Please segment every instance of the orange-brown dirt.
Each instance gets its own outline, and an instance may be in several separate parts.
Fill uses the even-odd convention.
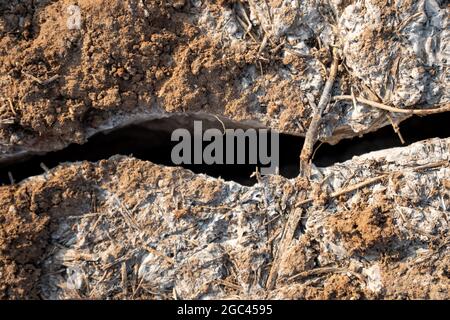
[[[2,96],[12,102],[14,113],[4,100],[2,117],[14,119],[14,124],[1,130],[1,134],[6,140],[13,133],[26,142],[32,137],[45,137],[45,143],[51,143],[51,139],[81,142],[85,140],[83,127],[92,126],[110,113],[117,112],[119,108],[126,112],[140,105],[151,107],[154,94],[177,72],[173,61],[181,58],[188,48],[187,43],[197,38],[196,27],[187,22],[186,15],[171,6],[165,6],[157,2],[150,2],[146,9],[150,18],[146,18],[141,7],[135,6],[135,15],[130,14],[124,1],[79,1],[78,5],[83,12],[87,12],[89,19],[83,19],[83,30],[66,30],[68,16],[65,8],[73,2],[67,1],[43,1],[36,5],[31,1],[21,1],[16,5],[3,3],[2,6],[12,8],[11,13],[1,15],[1,55],[0,72],[2,76]],[[48,85],[40,85],[35,78],[45,81],[53,76],[59,77]],[[174,92],[166,84],[165,99]],[[22,27],[18,22],[24,16],[25,22]]]
[[[66,170],[59,176],[54,176],[53,181],[43,181],[32,186],[0,187],[0,209],[2,213],[0,228],[0,272],[2,280],[0,284],[0,298],[19,299],[28,298],[35,299],[39,297],[36,285],[40,275],[39,263],[42,259],[47,247],[51,228],[51,216],[54,211],[62,210],[70,214],[84,211],[81,204],[83,199],[87,199],[91,196],[88,183],[80,178],[77,172],[73,170]],[[60,202],[70,201],[63,206]],[[66,178],[61,180],[62,176]]]
[[[168,112],[210,112],[227,116],[236,120],[252,118],[250,102],[256,99],[256,92],[242,95],[238,79],[245,67],[259,64],[272,79],[268,59],[259,60],[256,55],[260,46],[256,43],[233,46],[225,45],[220,38],[207,36],[191,21],[188,12],[193,9],[188,5],[177,5],[172,1],[150,1],[140,6],[138,1],[77,1],[78,6],[83,14],[82,30],[67,30],[68,8],[72,1],[48,1],[36,3],[32,1],[14,1],[0,4],[0,94],[1,98],[0,119],[3,123],[0,128],[0,139],[7,145],[49,149],[51,145],[62,146],[72,142],[82,143],[86,141],[85,129],[97,127],[114,114],[131,113],[140,108],[149,110],[157,106]],[[296,97],[291,98],[275,87],[273,92],[265,96],[273,116],[274,106],[272,101],[282,96],[288,111],[282,116],[281,123],[287,131],[294,114],[300,120],[302,115],[301,103]],[[208,4],[212,15],[217,14],[218,6],[214,1]]]
[[[362,207],[350,212],[344,212],[329,220],[331,223],[330,228],[334,231],[336,236],[343,238],[345,244],[350,253],[361,252],[368,250],[376,250],[380,248],[385,248],[389,246],[389,241],[395,240],[395,229],[392,223],[392,219],[389,215],[393,208],[383,208],[384,202],[381,198],[378,206],[369,206],[363,205]]]
[[[26,190],[9,190],[5,188],[1,188],[0,194],[1,200],[1,211],[2,211],[0,227],[0,273],[1,277],[0,288],[0,299],[7,299],[38,298],[36,287],[40,274],[40,269],[37,264],[46,247],[49,234],[49,218],[45,213],[39,214],[30,209],[30,200],[26,194]]]

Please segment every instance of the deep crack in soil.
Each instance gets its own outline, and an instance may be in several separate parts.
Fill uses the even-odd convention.
[[[1,166],[0,177],[2,185],[10,183],[8,173],[10,171],[16,182],[44,172],[41,163],[48,168],[52,168],[63,162],[88,161],[98,161],[118,154],[123,155],[131,155],[139,159],[167,166],[174,166],[171,157],[172,148],[178,143],[171,141],[171,133],[181,125],[192,124],[195,118],[184,116],[173,116],[165,119],[152,120],[137,124],[133,124],[105,133],[99,133],[90,138],[86,144],[81,145],[73,144],[62,150],[20,160]],[[326,167],[338,162],[343,162],[359,155],[373,151],[402,146],[401,142],[391,127],[386,127],[358,138],[344,140],[335,145],[323,144],[318,148],[313,161],[318,167]],[[419,141],[435,137],[444,138],[450,136],[450,113],[445,113],[432,116],[411,118],[402,123],[400,128],[407,145]],[[249,178],[255,170],[255,165],[229,165],[223,164],[205,165],[193,165],[181,165],[197,174],[202,174],[234,181],[244,185],[252,185],[256,183],[256,178]],[[280,174],[288,178],[296,177],[299,172],[298,167],[299,155],[305,138],[292,135],[280,134]],[[222,130],[221,124],[217,121],[203,119],[203,129],[214,127]],[[247,128],[236,123],[229,122],[226,127]],[[246,146],[248,155],[248,143]]]

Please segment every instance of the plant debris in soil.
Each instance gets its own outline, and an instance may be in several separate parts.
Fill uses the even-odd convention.
[[[184,299],[229,298],[335,299],[339,298],[430,299],[446,299],[448,294],[448,209],[450,205],[449,180],[449,139],[435,139],[406,147],[371,153],[344,163],[321,169],[313,169],[311,181],[301,177],[290,180],[277,176],[265,177],[254,187],[245,187],[238,184],[195,174],[185,169],[165,167],[123,156],[118,156],[95,163],[86,162],[62,165],[44,175],[31,178],[15,186],[5,186],[0,188],[2,217],[0,247],[1,294],[3,298],[86,299],[140,299],[170,299],[175,296]]]

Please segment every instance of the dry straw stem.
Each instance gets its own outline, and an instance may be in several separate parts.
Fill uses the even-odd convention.
[[[13,102],[9,97],[8,100],[11,112],[16,116],[17,116],[17,112],[15,110]]]
[[[44,85],[44,86],[51,83],[55,81],[59,78],[59,75],[55,75],[44,81],[34,76],[33,75],[23,71],[22,73],[26,76],[35,81],[40,85]]]
[[[2,119],[0,120],[0,124],[6,125],[10,125],[15,123],[15,120],[11,118],[7,119]]]
[[[416,172],[429,169],[433,169],[442,167],[447,166],[450,164],[449,160],[444,160],[440,161],[418,166],[412,169]]]
[[[126,297],[128,295],[128,291],[127,276],[126,262],[122,262],[121,269],[121,286],[123,291],[123,295]]]
[[[282,237],[279,243],[279,246],[274,257],[273,261],[266,284],[266,289],[273,290],[275,286],[278,276],[278,271],[279,267],[280,259],[282,255],[286,250],[289,246],[294,238],[295,232],[300,221],[302,217],[303,210],[297,207],[289,217],[287,221],[284,226]]]
[[[391,124],[395,133],[397,134],[402,144],[404,144],[406,143],[402,135],[399,127],[397,123],[394,121],[389,113],[387,113],[387,117]]]
[[[329,198],[335,198],[340,196],[357,190],[382,180],[391,174],[398,173],[404,175],[400,172],[390,172],[392,173],[387,173],[371,178],[367,179],[363,181],[349,186],[341,189],[330,194]],[[412,170],[416,172],[425,170],[438,168],[449,165],[449,160],[444,160],[436,162],[422,165],[412,168]],[[302,201],[298,205],[302,205],[310,203],[314,201],[314,198],[309,198]]]
[[[331,267],[320,267],[322,268],[318,268],[302,272],[295,275],[289,278],[290,282],[298,279],[301,278],[309,277],[315,275],[321,275],[331,273],[333,273],[350,274],[357,278],[361,283],[367,283],[362,275],[358,273],[345,268]]]
[[[40,163],[40,166],[47,174],[50,173],[50,169],[43,163]]]
[[[118,197],[114,195],[116,201],[123,210],[117,210],[123,217],[126,224],[133,230],[137,231],[137,236],[141,243],[142,247],[150,253],[160,257],[170,264],[175,265],[175,260],[167,256],[163,253],[157,250],[152,248],[145,243],[143,236],[143,232],[133,217],[132,213],[130,211],[122,202]]]
[[[218,122],[222,125],[223,131],[223,135],[227,134],[226,133],[226,127],[223,121],[216,115],[214,115],[214,116]]]
[[[253,26],[251,21],[249,18],[241,1],[237,1],[236,8],[243,16],[247,24],[247,26],[246,26],[244,21],[236,14],[236,17],[238,21],[241,25],[242,27],[245,31],[244,37],[246,37],[248,33],[252,39],[256,42],[258,42],[255,36],[252,32],[252,28]]]
[[[8,170],[8,175],[10,182],[11,185],[14,185],[15,183],[14,177],[13,176],[11,172],[9,171]]]
[[[376,108],[391,112],[398,113],[417,115],[427,115],[441,113],[450,111],[450,104],[448,103],[443,105],[442,107],[430,109],[403,109],[394,107],[381,103],[369,100],[362,98],[358,97],[355,98],[357,102]],[[332,98],[333,101],[353,101],[353,97],[350,95],[339,95]]]
[[[357,190],[364,187],[380,181],[386,177],[388,176],[388,174],[384,174],[382,175],[367,179],[361,182],[347,187],[334,192],[330,195],[330,198],[334,198]],[[307,204],[314,201],[314,198],[309,198],[299,203],[299,205],[302,205]]]
[[[305,141],[301,152],[300,159],[300,173],[304,176],[308,174],[309,170],[309,163],[313,153],[315,144],[318,139],[318,135],[319,127],[321,123],[322,115],[330,100],[331,93],[337,74],[340,61],[339,57],[337,52],[333,51],[333,61],[330,69],[330,73],[324,88],[316,110],[315,111],[313,116],[309,127],[305,137]]]

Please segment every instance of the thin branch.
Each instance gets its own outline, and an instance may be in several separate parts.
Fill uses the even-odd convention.
[[[395,122],[394,121],[389,113],[387,113],[387,117],[389,120],[392,126],[394,131],[398,136],[402,144],[404,144],[406,143],[404,139],[402,134],[401,133],[400,129],[397,123]]]
[[[307,271],[301,272],[289,278],[290,281],[297,280],[298,278],[302,278],[307,277],[314,275],[321,275],[331,273],[337,273],[350,274],[354,276],[362,283],[367,283],[362,275],[358,273],[345,268],[331,267],[319,267],[321,268],[312,269]]]
[[[349,186],[345,188],[343,188],[335,192],[331,193],[330,198],[335,198],[342,195],[352,192],[364,187],[380,181],[389,175],[387,174],[382,174],[384,175],[377,176]],[[302,205],[307,204],[314,201],[314,198],[310,198],[300,202],[299,205]]]
[[[272,264],[266,284],[266,289],[273,290],[275,287],[278,276],[279,266],[282,257],[285,252],[292,242],[294,238],[295,232],[300,221],[302,217],[303,210],[300,208],[296,208],[290,215],[284,227],[283,233],[276,253]]]
[[[301,152],[300,159],[300,174],[304,176],[308,175],[309,169],[309,163],[313,153],[315,144],[318,139],[319,126],[320,126],[322,118],[322,114],[330,101],[330,97],[331,93],[337,74],[340,61],[338,54],[335,52],[333,52],[334,58],[331,67],[329,76],[325,85],[320,99],[317,108],[314,112],[310,125],[306,134],[304,144]]]
[[[13,102],[9,97],[8,100],[11,112],[16,116],[17,116],[17,112],[15,110]]]
[[[398,113],[418,115],[427,115],[441,113],[450,111],[450,103],[445,104],[441,107],[432,109],[403,109],[394,107],[384,104],[358,97],[356,100],[358,102],[372,107],[388,111]],[[332,97],[332,101],[352,101],[353,99],[351,95],[340,95]]]
[[[346,187],[334,192],[329,195],[330,198],[335,198],[340,196],[357,190],[367,186],[373,184],[382,180],[391,174],[396,173],[397,172],[395,172],[386,173],[372,178],[367,179],[361,182]],[[450,164],[448,160],[440,161],[423,165],[412,168],[412,171],[417,172],[430,169],[434,169],[446,166]],[[309,198],[302,201],[297,205],[302,205],[310,203],[314,201],[314,198]],[[404,173],[396,171],[399,173],[403,174]]]

